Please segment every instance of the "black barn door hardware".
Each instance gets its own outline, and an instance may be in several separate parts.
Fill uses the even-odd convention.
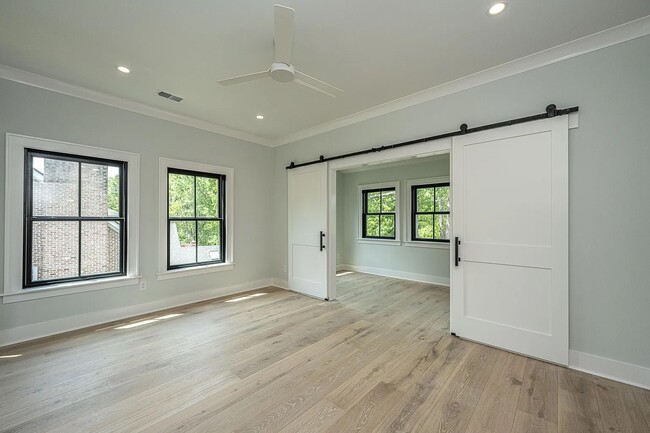
[[[291,169],[349,157],[367,154],[406,146],[430,141],[462,135],[503,127],[539,120],[565,115],[580,111],[578,106],[562,109],[558,109],[555,104],[551,104],[546,107],[545,112],[540,114],[508,120],[472,128],[468,128],[468,125],[464,123],[460,126],[459,130],[395,144],[381,146],[359,151],[328,157],[320,154],[319,159],[303,163],[296,163],[292,161],[285,169]]]
[[[459,256],[459,249],[461,242],[459,238],[460,237],[455,237],[455,264],[456,268],[461,260],[461,259]]]
[[[325,247],[323,242],[325,235],[323,231],[320,231],[320,251],[322,251],[326,248]]]

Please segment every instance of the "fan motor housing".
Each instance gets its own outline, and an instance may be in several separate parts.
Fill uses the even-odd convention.
[[[291,65],[283,63],[277,62],[271,65],[270,71],[270,75],[272,79],[276,81],[285,83],[293,81],[295,77],[295,68]]]

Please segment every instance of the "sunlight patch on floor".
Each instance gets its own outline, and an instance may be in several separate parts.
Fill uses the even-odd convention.
[[[242,301],[254,298],[265,295],[267,295],[267,293],[256,293],[254,294],[248,295],[230,299],[225,301],[227,303],[239,302]]]
[[[160,321],[165,320],[183,315],[183,313],[174,313],[148,319],[119,326],[115,327],[114,329],[120,330],[133,328]]]

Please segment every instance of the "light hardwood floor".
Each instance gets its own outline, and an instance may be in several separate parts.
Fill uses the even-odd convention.
[[[0,430],[15,432],[156,432],[179,431],[228,433],[233,432],[443,432],[447,433],[602,432],[650,433],[650,392],[454,338],[448,334],[449,291],[441,287],[355,273],[339,276],[339,300],[323,302],[274,288],[204,303],[136,319],[131,324],[172,314],[181,314],[131,328],[115,329],[128,323],[113,324],[0,350],[0,356],[22,354],[16,358],[0,358]]]

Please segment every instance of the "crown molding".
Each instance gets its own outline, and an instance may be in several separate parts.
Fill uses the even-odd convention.
[[[371,108],[293,133],[272,140],[271,146],[275,147],[301,140],[413,106],[512,76],[595,51],[614,45],[642,37],[650,34],[650,15],[645,17],[563,44],[472,74]]]
[[[272,146],[272,142],[266,138],[227,127],[214,123],[185,116],[127,99],[92,90],[44,76],[8,66],[0,64],[0,78],[59,93],[148,116],[172,122],[241,140],[266,146]]]

